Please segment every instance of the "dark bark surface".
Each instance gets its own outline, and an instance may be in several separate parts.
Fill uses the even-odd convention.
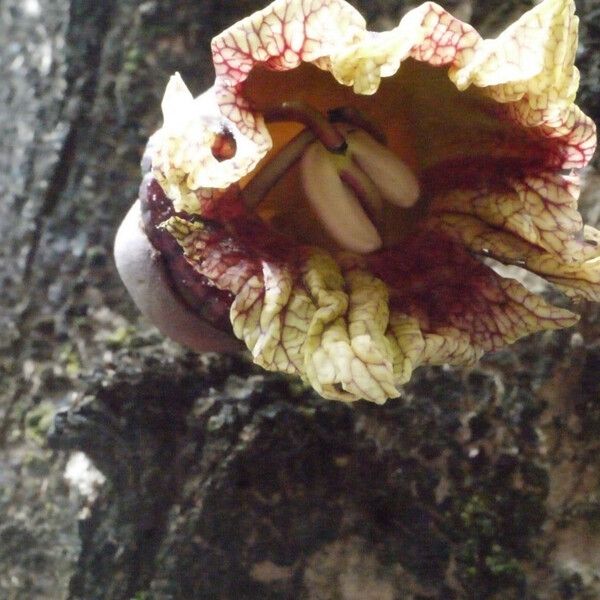
[[[381,407],[360,403],[351,407],[318,399],[296,381],[263,373],[241,357],[190,354],[165,340],[138,315],[116,275],[111,256],[113,233],[137,193],[140,157],[146,139],[160,122],[160,101],[168,76],[177,69],[196,94],[213,79],[207,43],[214,34],[264,3],[253,1],[5,0],[0,5],[0,235],[0,599],[194,599],[450,599],[485,598],[600,599],[600,461],[597,442],[600,429],[600,313],[595,306],[581,304],[582,321],[577,329],[534,336],[465,370],[420,369],[400,399]],[[582,0],[581,105],[597,122],[600,118],[600,2]],[[528,7],[526,2],[452,2],[445,5],[468,15],[488,34]],[[375,26],[385,27],[399,19],[403,2],[355,2]],[[581,203],[590,223],[600,222],[600,175],[590,169]]]

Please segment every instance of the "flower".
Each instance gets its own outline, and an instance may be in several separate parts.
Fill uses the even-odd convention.
[[[212,40],[216,78],[213,87],[195,99],[177,74],[169,81],[163,102],[164,125],[150,140],[151,171],[142,189],[148,237],[167,256],[179,290],[189,305],[228,313],[232,329],[262,368],[300,375],[324,397],[348,401],[364,399],[379,403],[399,395],[398,386],[408,381],[415,367],[426,364],[465,364],[535,331],[572,326],[578,319],[571,311],[553,306],[512,279],[504,279],[485,263],[488,258],[530,270],[572,297],[600,300],[600,232],[583,224],[577,209],[580,170],[589,162],[595,148],[595,127],[574,103],[579,78],[574,62],[578,24],[572,0],[544,0],[495,39],[483,40],[474,29],[429,1],[408,13],[391,32],[369,33],[360,14],[343,0],[279,0],[239,22]]]

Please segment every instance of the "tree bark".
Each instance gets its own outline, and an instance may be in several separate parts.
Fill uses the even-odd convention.
[[[600,599],[599,472],[600,310],[581,304],[582,322],[576,329],[533,336],[467,370],[420,368],[400,399],[381,407],[359,403],[353,407],[321,400],[296,381],[259,371],[243,357],[194,355],[165,340],[137,314],[117,276],[110,253],[115,229],[137,194],[140,156],[147,138],[160,123],[160,100],[168,77],[178,69],[196,94],[212,83],[209,39],[227,26],[264,4],[259,1],[3,0],[0,9],[0,198],[0,269],[2,285],[0,308],[0,598],[18,599],[125,600],[160,599],[438,599],[499,598]],[[600,1],[577,2],[582,24],[580,104],[597,122],[600,118]],[[454,1],[444,5],[468,15],[488,35],[530,6],[525,0],[512,2]],[[353,2],[376,27],[395,23],[408,3],[390,0]],[[591,225],[600,222],[600,174],[591,167],[581,203]]]

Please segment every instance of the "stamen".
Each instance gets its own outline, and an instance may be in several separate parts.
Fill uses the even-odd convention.
[[[302,155],[309,144],[315,140],[315,134],[310,129],[305,129],[297,135],[280,150],[269,163],[259,170],[242,191],[243,201],[247,208],[252,209],[259,205],[268,193],[277,183],[289,169]]]
[[[301,165],[302,182],[306,197],[325,228],[340,247],[356,253],[369,253],[382,247],[382,240],[376,227],[367,215],[355,193],[340,177],[339,168],[332,156],[320,143],[316,142],[309,146],[302,158]]]
[[[383,242],[377,227],[382,225],[383,198],[400,207],[410,207],[417,201],[420,192],[418,180],[408,166],[385,145],[385,136],[357,110],[350,107],[341,107],[328,112],[329,120],[316,109],[302,102],[287,102],[264,113],[265,122],[292,121],[304,123],[307,127],[275,154],[274,158],[253,177],[241,193],[248,209],[255,208],[296,161],[300,160],[300,169],[305,196],[323,226],[340,247],[355,253],[369,253],[381,248]]]
[[[268,109],[263,115],[266,123],[283,121],[288,122],[298,122],[303,124],[310,129],[328,151],[340,154],[346,152],[347,146],[345,138],[327,118],[315,108],[301,101],[288,101],[283,103],[279,106]]]
[[[352,161],[347,161],[347,164],[343,166],[339,169],[339,176],[342,182],[350,188],[358,199],[369,218],[376,225],[381,225],[382,214],[383,210],[383,200],[376,186],[370,178]]]
[[[405,208],[413,206],[419,198],[420,192],[419,182],[409,166],[384,145],[380,144],[364,131],[357,129],[346,134],[349,146],[349,151],[353,158],[359,166],[374,183],[383,197],[394,205]]]

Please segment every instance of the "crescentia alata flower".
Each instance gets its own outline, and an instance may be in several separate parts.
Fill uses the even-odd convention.
[[[255,362],[266,369],[299,375],[324,397],[348,401],[364,399],[379,403],[395,396],[417,366],[431,364],[465,365],[532,332],[572,326],[578,317],[568,310],[551,305],[515,280],[502,278],[486,264],[489,258],[534,272],[569,296],[597,301],[600,297],[600,232],[583,224],[577,209],[579,170],[589,162],[595,148],[595,127],[574,103],[579,74],[574,66],[578,22],[570,0],[544,0],[494,39],[482,39],[474,29],[431,2],[410,11],[393,30],[381,33],[367,31],[363,17],[343,0],[279,0],[234,25],[211,41],[216,80],[208,91],[194,99],[178,74],[170,79],[163,101],[164,125],[149,141],[140,197],[145,233],[163,258],[177,299],[218,330],[230,330],[249,349]]]

